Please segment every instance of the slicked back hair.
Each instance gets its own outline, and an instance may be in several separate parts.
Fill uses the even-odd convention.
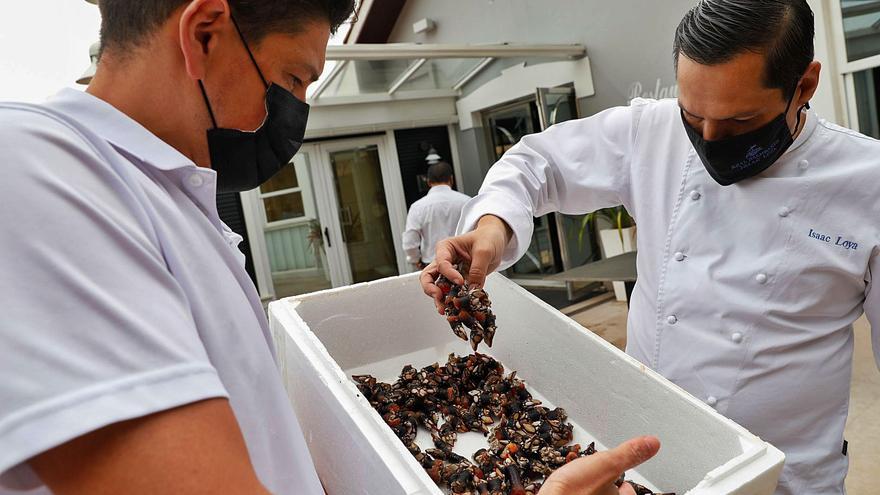
[[[814,58],[814,15],[806,0],[702,0],[684,16],[676,31],[674,42],[674,62],[677,70],[679,56],[683,55],[702,65],[715,65],[725,63],[746,51],[765,55],[765,68],[764,81],[767,88],[782,90],[785,100],[792,96],[798,82]]]

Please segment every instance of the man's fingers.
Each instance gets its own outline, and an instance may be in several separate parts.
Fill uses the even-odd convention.
[[[441,241],[436,245],[435,254],[435,259],[431,265],[436,265],[439,273],[451,281],[456,284],[463,284],[464,280],[463,278],[454,267],[453,263],[457,261],[460,256],[456,247],[452,241],[454,238]]]
[[[441,289],[434,283],[437,277],[438,270],[436,264],[432,263],[427,266],[421,273],[420,278],[420,283],[425,294],[432,298],[440,314],[443,314],[442,305],[443,294]]]
[[[623,493],[629,495],[634,494],[616,489],[614,483],[624,472],[633,468],[654,456],[659,449],[660,445],[658,438],[645,436],[630,440],[609,451],[599,452],[589,456],[577,459],[560,468],[551,475],[542,489],[542,493],[546,490],[549,495],[562,495],[570,492],[587,493],[598,495]]]
[[[450,261],[443,260],[438,263],[438,269],[440,274],[444,276],[455,284],[462,285],[464,282],[463,276],[458,272]]]
[[[424,293],[430,297],[436,300],[440,300],[442,296],[442,292],[434,283],[434,276],[427,272],[423,271],[420,277],[420,282],[422,286]]]
[[[468,280],[471,285],[475,287],[481,287],[484,285],[486,276],[487,276],[490,264],[494,262],[494,252],[491,248],[481,244],[476,244],[472,252],[472,260],[468,276]]]
[[[644,436],[629,440],[608,451],[596,453],[586,459],[595,458],[593,463],[583,472],[589,471],[589,477],[595,480],[596,487],[614,482],[622,473],[639,465],[656,455],[660,448],[660,440],[652,436]]]
[[[619,495],[637,495],[633,487],[628,483],[623,483],[620,488],[619,491]]]

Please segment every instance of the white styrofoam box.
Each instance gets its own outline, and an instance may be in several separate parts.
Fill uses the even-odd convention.
[[[661,453],[628,476],[658,489],[694,495],[713,494],[772,495],[784,462],[784,454],[611,345],[497,273],[488,278],[487,287],[499,327],[492,348],[480,348],[523,378],[531,391],[550,404],[565,408],[576,431],[575,441],[584,445],[593,439],[604,449],[636,436],[652,433],[661,439]],[[278,350],[278,360],[292,404],[299,419],[319,474],[328,494],[438,494],[442,493],[360,393],[349,376],[367,372],[384,381],[393,381],[406,363],[421,368],[436,361],[445,362],[449,353],[470,354],[469,345],[456,337],[419,286],[418,273],[276,301],[269,305],[270,323]]]

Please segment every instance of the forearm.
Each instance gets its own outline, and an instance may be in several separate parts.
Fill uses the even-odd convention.
[[[406,254],[408,263],[413,264],[418,264],[421,260],[421,235],[416,231],[412,230],[408,230],[402,235],[403,239],[402,246],[405,254]]]
[[[132,495],[161,493],[170,494],[244,494],[270,495],[258,479],[236,420],[226,399],[211,399],[129,421],[117,423],[80,437],[31,459],[28,463],[45,484],[57,495],[85,495],[126,493]]]

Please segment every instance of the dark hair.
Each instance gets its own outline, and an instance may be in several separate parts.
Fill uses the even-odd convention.
[[[278,32],[296,34],[308,23],[317,20],[328,21],[333,32],[354,13],[354,0],[229,0],[230,8],[245,38],[251,43],[257,44],[268,34]],[[189,0],[100,0],[98,4],[101,15],[100,41],[102,49],[132,49],[141,44],[170,17],[175,10],[186,4]]]
[[[453,168],[449,163],[441,161],[429,166],[427,173],[427,179],[429,183],[449,183],[453,177]]]
[[[673,50],[676,71],[680,53],[702,65],[722,64],[745,52],[759,53],[765,55],[765,67],[764,82],[766,87],[781,89],[785,99],[789,99],[796,89],[796,85],[814,58],[814,15],[806,0],[702,0],[684,16],[676,31]]]

